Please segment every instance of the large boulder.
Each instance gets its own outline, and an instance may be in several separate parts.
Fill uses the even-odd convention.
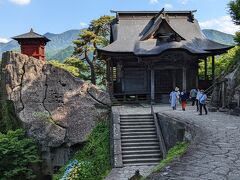
[[[39,60],[19,53],[9,52],[3,53],[2,64],[2,74],[4,78],[2,83],[6,97],[14,102],[17,115],[23,123],[29,135],[38,141],[42,151],[42,157],[44,160],[44,174],[51,174],[53,169],[62,165],[69,159],[69,154],[71,147],[84,142],[91,131],[94,127],[97,121],[108,118],[108,112],[111,102],[108,94],[90,83],[88,83],[74,77],[68,71],[52,66],[54,65],[46,64]]]

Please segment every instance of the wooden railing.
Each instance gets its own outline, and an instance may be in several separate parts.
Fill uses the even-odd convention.
[[[154,109],[152,103],[151,104],[151,114],[153,115],[154,119],[155,126],[156,128],[157,136],[159,141],[160,147],[160,149],[163,155],[163,159],[166,158],[167,152],[166,146],[164,140],[160,125],[159,126],[158,119],[155,112],[154,113]]]

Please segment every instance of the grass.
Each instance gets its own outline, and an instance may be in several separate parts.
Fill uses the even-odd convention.
[[[82,149],[77,152],[72,159],[72,160],[67,163],[64,167],[60,169],[58,173],[54,175],[53,179],[56,180],[60,179],[63,177],[64,173],[67,169],[69,164],[74,160],[78,160],[78,165],[75,165],[68,175],[67,179],[76,180],[92,180],[99,179],[99,180],[104,178],[107,176],[111,169],[110,160],[110,136],[109,127],[108,123],[104,121],[105,122],[101,122],[97,125],[89,136],[87,142]]]
[[[163,167],[167,166],[167,165],[175,159],[180,157],[184,154],[185,154],[188,148],[189,144],[188,142],[180,142],[178,143],[172,148],[168,151],[167,157],[160,162],[159,165],[158,165],[153,169],[152,173],[157,173],[161,171]]]

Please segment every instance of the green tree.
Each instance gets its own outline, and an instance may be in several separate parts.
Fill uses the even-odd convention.
[[[76,57],[72,56],[74,57],[69,57],[65,59],[63,63],[62,63],[57,60],[52,60],[48,61],[48,63],[60,68],[64,69],[69,72],[74,76],[80,78],[84,80],[88,80],[90,79],[88,71],[88,68],[86,64],[77,57]]]
[[[89,27],[81,32],[78,39],[72,42],[75,44],[74,53],[74,54],[79,56],[81,59],[87,63],[90,71],[91,81],[94,84],[98,83],[97,82],[97,78],[100,79],[99,83],[97,84],[102,84],[104,83],[105,71],[105,62],[100,59],[99,58],[97,54],[97,47],[105,46],[109,44],[110,24],[114,17],[110,16],[101,16],[99,19],[91,21]]]
[[[234,0],[230,1],[228,5],[229,7],[229,12],[231,16],[233,21],[236,25],[240,25],[240,0]],[[235,41],[238,43],[240,43],[240,32],[238,32],[240,31],[236,32]]]
[[[35,143],[32,139],[26,137],[25,132],[21,129],[19,129],[15,131],[10,131],[9,130],[7,134],[4,134],[0,133],[0,180],[17,179],[21,180],[26,179],[32,179],[36,178],[31,167],[32,165],[37,164],[40,162],[36,144]]]

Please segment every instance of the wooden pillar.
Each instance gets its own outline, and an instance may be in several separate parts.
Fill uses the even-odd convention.
[[[222,93],[221,98],[222,96],[221,100],[222,98],[222,108],[225,108],[226,106],[226,99],[225,101],[226,97],[226,94],[225,89],[226,91],[226,87],[225,83],[227,82],[223,81],[225,82],[222,82]]]
[[[207,59],[208,58],[204,59],[204,79],[207,80]]]
[[[196,72],[196,85],[195,83],[196,86],[194,87],[198,88],[199,84],[199,72],[197,67]]]
[[[174,70],[176,69],[172,70],[172,76],[173,88],[171,89],[175,89],[176,85],[176,70]]]
[[[186,71],[187,71],[185,67],[183,67],[182,70],[182,90],[187,90],[187,86],[186,77]]]
[[[113,96],[113,72],[112,61],[109,61],[109,91],[111,96]]]
[[[212,81],[216,80],[215,79],[215,57],[216,56],[212,55]]]
[[[155,72],[153,68],[151,66],[151,102],[154,102],[155,98]]]

